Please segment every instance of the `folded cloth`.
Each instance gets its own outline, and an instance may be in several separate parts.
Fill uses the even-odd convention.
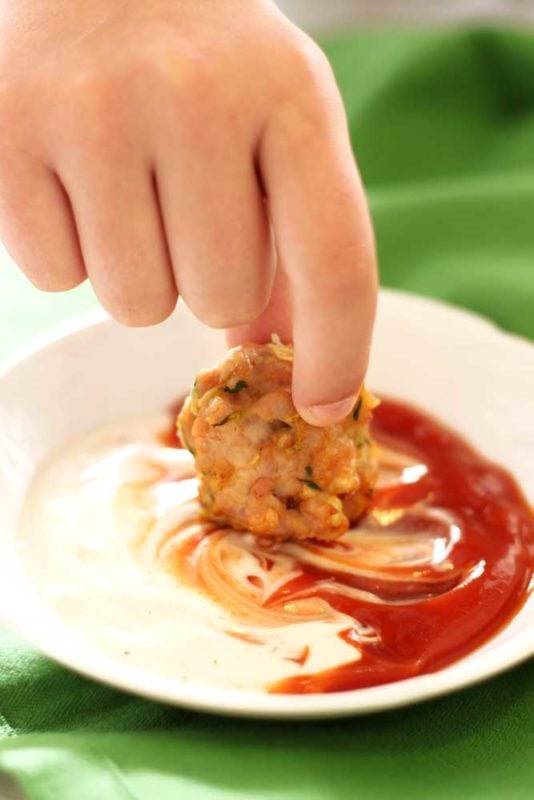
[[[285,723],[235,720],[191,713],[142,700],[83,679],[40,656],[6,632],[0,636],[0,767],[16,778],[27,797],[36,800],[216,800],[257,797],[266,800],[385,800],[407,798],[411,800],[531,800],[534,783],[534,665],[532,661],[477,687],[407,709],[341,721]],[[368,189],[376,227],[383,283],[446,299],[485,314],[507,329],[534,339],[534,38],[526,33],[500,30],[407,31],[350,34],[325,42],[345,98],[354,146]],[[0,275],[0,348],[4,354],[16,341],[46,323],[93,304],[88,289],[52,299],[34,294],[12,270]]]

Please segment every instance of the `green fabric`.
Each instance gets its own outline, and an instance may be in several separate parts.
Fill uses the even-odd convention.
[[[534,790],[534,665],[533,661],[483,685],[409,709],[362,718],[318,724],[250,722],[193,714],[137,699],[82,679],[48,661],[6,633],[0,640],[0,765],[17,777],[31,800],[138,800],[254,798],[292,800],[389,800],[394,797],[421,800],[532,798]],[[534,38],[524,33],[485,30],[362,33],[326,43],[346,101],[355,148],[368,189],[376,227],[384,283],[439,297],[481,311],[509,330],[534,338]],[[94,305],[87,287],[66,296],[43,296],[29,288],[14,270],[0,275],[0,355],[5,355],[17,341],[48,323]]]

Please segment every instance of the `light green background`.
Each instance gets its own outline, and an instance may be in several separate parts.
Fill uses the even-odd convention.
[[[33,800],[175,800],[222,800],[228,798],[307,800],[424,800],[533,798],[534,794],[534,665],[533,661],[487,683],[455,695],[396,712],[329,723],[271,723],[239,721],[184,712],[128,696],[82,679],[42,658],[6,633],[0,640],[0,765],[18,777]],[[474,31],[363,33],[326,42],[346,101],[354,145],[368,189],[377,233],[383,283],[448,300],[484,313],[509,330],[534,338],[534,38],[526,33]],[[6,261],[0,274],[0,357],[31,332],[94,304],[86,287],[66,296],[42,296],[32,290]]]

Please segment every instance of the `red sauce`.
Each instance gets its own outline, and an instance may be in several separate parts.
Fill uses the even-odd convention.
[[[355,642],[355,630],[349,627],[340,635],[346,642],[355,646],[363,655],[359,659],[322,673],[300,674],[272,685],[269,691],[279,693],[325,693],[375,686],[438,670],[466,655],[498,632],[518,611],[527,598],[534,562],[534,516],[516,483],[505,470],[483,458],[459,437],[438,422],[417,410],[394,401],[384,401],[374,414],[373,433],[378,440],[401,451],[412,453],[428,466],[428,473],[414,484],[396,486],[375,492],[374,506],[383,509],[405,507],[424,500],[430,506],[450,510],[463,529],[463,537],[455,547],[453,556],[454,574],[465,573],[480,561],[483,566],[470,580],[452,584],[418,602],[392,605],[371,603],[321,590],[317,582],[330,576],[316,569],[305,569],[303,575],[284,587],[272,603],[301,590],[324,597],[331,606],[381,634],[376,643]]]
[[[168,428],[162,431],[159,436],[159,442],[166,447],[175,448],[184,448],[178,433],[176,421],[183,407],[185,401],[185,397],[178,398],[178,400],[171,404],[167,410],[171,419],[171,423]]]
[[[463,533],[450,554],[450,570],[444,571],[430,567],[396,566],[385,583],[370,576],[320,570],[299,561],[300,576],[282,585],[263,606],[275,610],[297,597],[322,597],[334,609],[356,620],[354,625],[343,630],[339,636],[358,651],[353,661],[320,673],[306,673],[309,647],[290,657],[302,671],[267,688],[274,693],[327,693],[381,685],[441,669],[471,652],[501,630],[518,611],[528,596],[534,564],[534,515],[513,478],[502,468],[484,458],[457,435],[418,409],[385,399],[373,415],[373,437],[383,445],[412,457],[428,469],[416,482],[377,488],[372,501],[374,512],[406,508],[405,523],[430,536],[433,525],[441,524],[421,514],[421,508],[441,509],[453,518]],[[195,553],[206,537],[218,532],[216,525],[204,522],[199,532],[182,544],[170,566],[180,579],[203,590],[196,573]],[[377,594],[384,602],[377,603],[327,589],[323,581],[333,578],[340,584]],[[263,565],[270,569],[269,554],[273,541],[259,540]],[[166,446],[180,446],[174,425],[161,439]],[[228,631],[229,635],[253,645],[262,641],[241,631]],[[359,625],[379,634],[367,640],[358,636]],[[248,579],[252,587],[262,582],[252,574]],[[322,547],[344,547],[343,543],[320,543]],[[173,419],[180,409],[181,401],[173,410]]]

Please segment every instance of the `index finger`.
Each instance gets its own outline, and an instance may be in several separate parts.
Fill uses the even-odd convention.
[[[376,306],[377,278],[374,238],[362,183],[352,154],[343,107],[333,77],[321,69],[294,101],[284,105],[272,119],[263,136],[260,153],[260,168],[268,199],[278,252],[286,267],[292,295],[292,326],[295,351],[293,395],[298,412],[312,424],[323,425],[335,422],[348,414],[362,385],[367,367]]]

